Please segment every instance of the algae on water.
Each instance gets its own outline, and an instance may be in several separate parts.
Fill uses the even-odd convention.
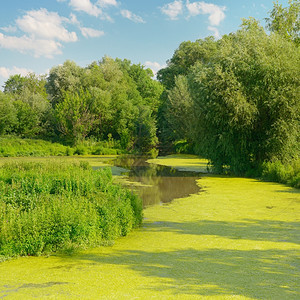
[[[205,191],[186,198],[178,199],[169,204],[149,207],[144,211],[144,227],[117,241],[113,247],[94,248],[72,256],[28,257],[6,262],[0,264],[0,297],[17,298],[45,298],[51,296],[61,299],[80,297],[90,299],[225,299],[299,299],[299,264],[300,244],[299,229],[300,207],[300,191],[280,184],[262,182],[252,179],[207,175],[197,182]],[[193,159],[184,164],[184,158],[166,157],[159,163],[189,168],[193,166]],[[199,163],[195,157],[195,166]]]

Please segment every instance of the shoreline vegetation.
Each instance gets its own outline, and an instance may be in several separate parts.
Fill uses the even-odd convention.
[[[177,199],[166,205],[156,205],[144,209],[144,221],[141,229],[132,231],[126,238],[119,238],[112,247],[98,247],[77,252],[72,255],[57,253],[48,257],[23,257],[0,264],[0,296],[11,298],[43,298],[53,295],[60,299],[69,298],[138,299],[250,299],[298,299],[300,290],[298,282],[299,258],[299,206],[300,195],[299,191],[281,184],[228,176],[207,174],[198,180],[198,185],[202,187],[203,191],[185,198]],[[160,164],[192,170],[203,169],[202,160],[191,156],[172,156],[157,159]]]
[[[83,68],[70,60],[52,68],[47,76],[34,74],[10,76],[0,92],[0,157],[42,157],[55,156],[141,154],[156,158],[159,152],[194,154],[207,160],[209,169],[216,174],[255,178],[287,184],[300,189],[300,80],[300,46],[299,25],[300,5],[299,0],[290,0],[286,8],[276,2],[266,21],[266,29],[255,18],[244,19],[239,29],[218,39],[211,37],[181,43],[163,69],[159,70],[155,80],[151,70],[125,59],[105,57]],[[111,173],[107,170],[94,171],[84,162],[60,165],[49,162],[12,162],[0,167],[0,256],[31,255],[107,242],[124,235],[142,223],[142,201],[126,189],[113,183]],[[206,161],[202,159],[201,170],[207,170]]]
[[[61,251],[70,252],[87,247],[113,243],[116,238],[127,235],[132,229],[140,226],[142,221],[142,201],[129,190],[114,183],[110,168],[93,170],[87,162],[74,163],[62,162],[24,162],[10,162],[0,166],[0,259],[4,260],[10,257],[38,255]]]
[[[105,141],[99,142],[91,140],[82,141],[76,145],[72,146],[67,146],[62,144],[58,142],[53,143],[53,142],[40,139],[25,138],[21,138],[16,136],[0,136],[0,157],[28,157],[61,156],[84,155],[116,155],[124,153],[124,152],[118,144],[113,141]]]
[[[37,139],[22,138],[14,136],[0,136],[0,157],[35,157],[58,156],[89,155],[119,155],[126,154],[126,151],[121,149],[120,145],[114,141],[106,141],[98,142],[91,140],[86,140],[73,147],[63,145],[59,143]],[[246,173],[244,177],[257,178],[267,181],[271,181],[286,184],[296,188],[300,188],[300,159],[295,159],[291,161],[284,163],[279,160],[264,162],[259,168],[254,171]],[[202,165],[202,171],[206,172],[213,169],[209,160],[203,158]],[[159,152],[153,151],[151,154],[147,153],[150,158],[155,158]],[[181,149],[176,149],[179,154]]]

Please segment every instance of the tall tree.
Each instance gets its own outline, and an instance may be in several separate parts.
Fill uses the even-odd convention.
[[[81,81],[83,70],[83,68],[79,67],[75,62],[68,60],[61,66],[56,66],[51,69],[47,80],[46,89],[53,107],[57,104],[63,101],[66,92],[72,93],[76,93],[81,87]]]
[[[12,100],[12,96],[10,95],[5,94],[0,91],[0,135],[3,134],[10,134],[14,129],[17,123],[17,119],[15,106],[13,104]]]
[[[289,0],[289,7],[283,7],[282,4],[279,4],[278,1],[274,2],[274,6],[270,13],[270,17],[266,18],[267,24],[267,28],[272,32],[276,32],[278,33],[287,39],[292,41],[299,45],[300,43],[300,0]]]
[[[285,161],[300,154],[300,88],[300,52],[297,46],[280,35],[276,34],[268,35],[255,19],[244,20],[240,30],[222,38],[218,43],[218,50],[208,61],[198,60],[189,71],[185,78],[175,76],[175,85],[168,94],[169,98],[169,107],[166,116],[170,119],[169,123],[174,130],[192,140],[196,146],[196,151],[210,159],[217,170],[221,171],[224,165],[230,166],[235,173],[243,173],[250,168],[267,160],[278,159]],[[181,126],[176,126],[176,120]]]
[[[66,92],[62,101],[56,105],[56,115],[58,122],[58,127],[60,131],[67,141],[73,144],[75,144],[81,141],[86,137],[93,126],[95,120],[95,116],[94,112],[92,108],[94,99],[88,91],[80,90],[79,92],[69,93],[71,92]]]

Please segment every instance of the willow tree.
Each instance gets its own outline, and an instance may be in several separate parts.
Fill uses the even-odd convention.
[[[189,71],[185,78],[178,77],[175,81],[175,87],[168,93],[169,101],[169,107],[167,114],[171,125],[178,122],[178,126],[173,126],[173,130],[178,130],[193,141],[196,146],[196,152],[210,159],[217,170],[221,171],[224,166],[230,166],[235,173],[243,173],[251,168],[256,167],[264,161],[277,159],[284,161],[291,159],[299,154],[300,136],[300,52],[296,44],[276,33],[268,35],[255,19],[244,20],[241,30],[223,37],[219,42],[218,50],[208,61],[198,60]],[[189,128],[188,133],[184,128]]]

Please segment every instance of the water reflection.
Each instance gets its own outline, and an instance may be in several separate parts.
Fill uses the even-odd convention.
[[[177,171],[176,169],[169,167],[146,163],[146,158],[133,156],[123,156],[125,157],[120,157],[110,162],[115,166],[130,170],[129,172],[124,172],[124,174],[128,176],[130,182],[137,182],[141,184],[137,185],[133,184],[132,187],[140,196],[143,199],[144,207],[151,205],[170,202],[172,200],[176,198],[182,198],[199,192],[199,188],[196,183],[196,179],[199,178],[199,174],[192,172]]]

